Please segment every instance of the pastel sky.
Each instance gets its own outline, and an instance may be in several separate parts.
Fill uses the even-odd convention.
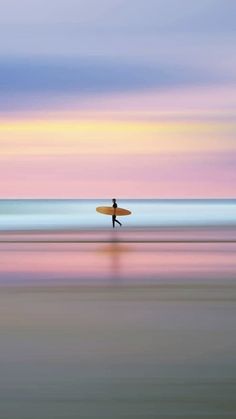
[[[235,121],[236,99],[236,56],[235,52],[236,34],[236,2],[228,0],[2,0],[0,20],[0,198],[109,198],[115,196],[119,198],[217,198],[236,197],[236,125]]]

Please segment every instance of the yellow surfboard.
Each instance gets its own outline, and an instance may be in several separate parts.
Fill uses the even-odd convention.
[[[126,216],[131,214],[131,210],[130,212],[129,210],[117,207],[116,209],[112,207],[106,206],[100,206],[102,207],[97,207],[96,210],[98,212],[105,215],[110,215],[110,216],[114,215],[121,216]]]

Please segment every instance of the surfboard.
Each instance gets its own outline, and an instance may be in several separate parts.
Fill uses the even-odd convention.
[[[121,208],[117,207],[115,210],[113,207],[105,206],[100,206],[102,207],[97,207],[96,210],[98,212],[105,215],[109,215],[111,216],[115,214],[115,215],[120,216],[126,216],[131,214],[131,211],[130,211],[126,209]]]

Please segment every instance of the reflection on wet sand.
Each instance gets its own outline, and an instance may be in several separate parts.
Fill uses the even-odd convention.
[[[115,239],[108,242],[86,243],[0,243],[0,334],[1,340],[0,363],[1,370],[0,387],[0,417],[8,419],[33,419],[111,418],[119,419],[132,417],[145,419],[157,417],[164,418],[227,418],[236,416],[235,392],[236,388],[236,328],[235,324],[236,306],[236,244],[219,242],[211,243],[125,243]]]
[[[234,280],[236,269],[236,243],[184,243],[123,243],[115,240],[105,243],[8,243],[0,243],[0,284],[4,285],[33,283],[40,285],[62,283],[66,285],[75,284],[85,284],[110,285],[111,279],[122,279],[123,285],[134,284],[140,284],[145,285],[158,283],[162,281],[169,281],[173,282],[186,280],[207,281],[214,280],[225,284],[227,280]]]

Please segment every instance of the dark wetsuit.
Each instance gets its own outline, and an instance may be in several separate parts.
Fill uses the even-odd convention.
[[[113,229],[115,226],[115,222],[119,224],[121,226],[122,225],[116,218],[116,214],[114,214],[112,215],[112,219]],[[117,203],[113,203],[113,208],[116,209],[117,207]]]

